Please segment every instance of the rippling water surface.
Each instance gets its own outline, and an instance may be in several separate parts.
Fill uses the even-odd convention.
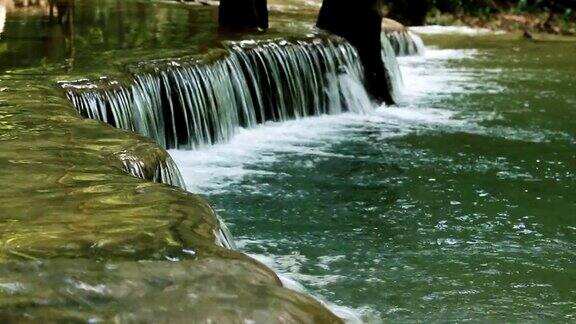
[[[427,40],[432,46],[423,57],[401,58],[405,86],[404,101],[397,107],[375,107],[372,113],[319,117],[263,126],[242,132],[229,143],[195,152],[172,151],[190,189],[205,194],[229,224],[242,250],[260,259],[322,299],[354,309],[369,320],[553,320],[574,321],[576,314],[576,200],[574,194],[576,187],[576,106],[576,62],[573,43],[531,43],[494,35],[432,36]]]

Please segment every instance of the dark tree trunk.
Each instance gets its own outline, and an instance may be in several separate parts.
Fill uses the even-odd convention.
[[[366,82],[366,87],[368,91],[376,100],[390,104],[394,103],[391,93],[388,76],[383,63],[381,55],[382,46],[381,41],[381,28],[382,18],[377,9],[377,4],[378,0],[357,0],[353,1],[335,0],[324,0],[318,19],[317,26],[322,29],[326,30],[342,37],[349,41],[357,50],[365,70]]]
[[[241,29],[248,28],[255,28],[268,29],[268,17],[267,0],[220,0],[219,13],[219,24],[224,27]]]
[[[388,2],[390,7],[389,18],[396,20],[407,26],[418,26],[425,25],[426,21],[426,17],[428,12],[430,8],[430,0],[390,0],[386,2]]]

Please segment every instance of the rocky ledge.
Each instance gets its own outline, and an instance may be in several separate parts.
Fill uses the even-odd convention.
[[[0,76],[0,180],[4,185],[0,189],[0,319],[7,321],[76,321],[80,320],[200,322],[341,322],[338,318],[314,299],[282,287],[274,272],[247,256],[223,247],[218,238],[219,222],[213,210],[204,200],[177,187],[151,181],[178,183],[165,177],[170,161],[166,151],[153,142],[134,133],[110,127],[102,122],[81,118],[49,77],[30,77],[23,72]]]

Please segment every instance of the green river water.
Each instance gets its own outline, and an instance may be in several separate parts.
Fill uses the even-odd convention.
[[[354,308],[371,320],[402,321],[479,321],[483,322],[572,321],[576,315],[576,196],[576,151],[576,43],[529,42],[510,35],[426,36],[429,49],[424,57],[400,58],[405,84],[404,102],[393,108],[378,108],[372,116],[334,116],[267,126],[240,134],[232,143],[197,153],[173,152],[192,191],[202,191],[227,220],[242,249],[331,302]]]
[[[402,103],[395,107],[374,107],[373,113],[315,117],[281,123],[269,123],[250,130],[241,130],[231,142],[195,151],[171,151],[191,192],[202,194],[229,225],[239,249],[271,267],[297,288],[373,322],[572,322],[576,320],[576,44],[572,39],[523,40],[519,35],[486,33],[427,34],[425,29],[426,55],[399,58],[405,86]],[[92,171],[106,176],[73,173],[74,181],[59,178],[56,171],[67,158],[82,166],[98,155],[67,154],[65,149],[71,145],[84,151],[109,152],[131,145],[134,136],[99,123],[81,122],[69,108],[46,112],[22,108],[28,104],[65,105],[64,94],[56,88],[56,81],[86,77],[118,76],[125,62],[209,52],[219,40],[263,37],[217,33],[215,8],[122,1],[77,1],[72,23],[61,24],[48,20],[46,7],[14,8],[0,0],[0,8],[8,6],[4,22],[0,10],[0,119],[0,138],[12,154],[30,138],[13,136],[13,124],[40,137],[38,157],[47,161],[36,166],[0,159],[6,180],[1,209],[3,250],[11,244],[8,239],[23,234],[32,248],[23,251],[40,259],[64,256],[72,261],[60,261],[42,277],[59,283],[59,269],[71,278],[117,281],[118,294],[106,292],[124,301],[112,307],[139,310],[178,304],[184,322],[186,305],[178,295],[170,295],[155,282],[165,276],[183,284],[199,273],[186,275],[186,262],[172,263],[181,249],[197,238],[181,239],[154,228],[175,228],[169,217],[156,221],[153,210],[170,213],[197,207],[180,202],[184,194],[164,186],[150,188],[105,167]],[[139,237],[131,250],[118,251],[113,243],[124,238],[112,228],[106,228],[101,250],[88,253],[91,237],[105,227],[82,215],[121,217],[121,205],[128,205],[135,219],[125,224],[131,234],[144,227],[155,240]],[[271,36],[291,36],[309,31],[316,6],[295,1],[292,7],[273,1]],[[47,283],[33,278],[36,270],[14,266],[0,268],[1,278],[31,282],[28,295],[44,297]],[[60,221],[56,210],[45,220],[28,223],[14,215],[38,215],[58,207],[71,211],[71,221]],[[128,264],[109,267],[87,262],[89,258],[115,262],[138,259],[154,260],[144,266]],[[15,288],[0,279],[2,308],[11,304]],[[78,191],[34,187],[47,179]],[[69,199],[85,199],[91,192],[105,195],[101,201],[76,204]],[[64,122],[82,125],[82,131],[59,133]],[[147,295],[130,299],[117,297],[132,288]],[[82,136],[101,137],[100,147],[81,141]],[[203,268],[207,276],[223,266],[216,261]],[[71,240],[59,249],[42,251],[58,240]],[[87,238],[78,250],[76,231]],[[144,196],[129,202],[133,188]],[[97,182],[90,191],[81,190],[87,181]],[[142,279],[141,272],[154,273],[154,280]],[[177,208],[165,203],[168,198],[178,202]],[[124,181],[108,187],[105,181]],[[2,260],[13,258],[2,250]],[[47,125],[36,123],[46,115]],[[156,315],[145,313],[144,318],[149,320]],[[212,283],[222,286],[227,278]],[[191,286],[194,292],[207,287]]]

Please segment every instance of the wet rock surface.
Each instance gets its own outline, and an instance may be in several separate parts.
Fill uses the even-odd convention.
[[[243,323],[247,322],[268,323],[290,322],[295,323],[339,323],[338,319],[313,299],[279,287],[275,276],[261,267],[247,261],[218,258],[208,258],[195,261],[165,262],[153,261],[127,262],[106,262],[100,263],[83,259],[12,263],[0,265],[0,318],[4,321],[16,321],[24,318],[30,321],[80,321],[84,322],[105,321],[123,322],[218,323]]]

